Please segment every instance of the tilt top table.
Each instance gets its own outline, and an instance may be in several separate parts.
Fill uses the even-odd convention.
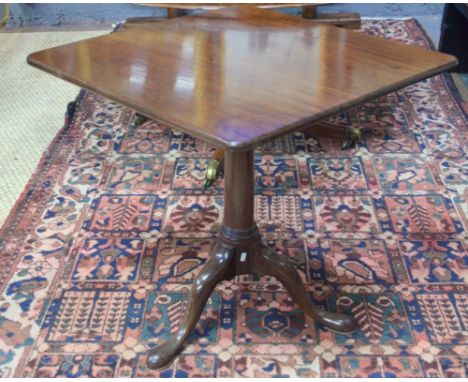
[[[346,109],[453,67],[458,63],[452,56],[390,41],[347,30],[315,23],[301,18],[246,6],[228,8],[162,22],[130,24],[111,34],[33,53],[28,58],[29,63],[66,80],[132,108],[145,116],[206,141],[225,150],[225,181],[223,222],[209,259],[195,279],[188,298],[186,313],[174,338],[150,351],[147,360],[149,368],[160,368],[168,365],[182,349],[185,341],[196,324],[211,293],[217,284],[240,274],[271,275],[281,281],[299,307],[308,315],[331,330],[348,333],[358,328],[354,318],[345,314],[324,311],[314,305],[293,265],[286,258],[267,249],[262,240],[254,220],[254,148],[259,144],[308,126],[312,123]]]

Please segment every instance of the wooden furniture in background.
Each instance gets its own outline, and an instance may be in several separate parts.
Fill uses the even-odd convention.
[[[438,48],[440,52],[448,53],[457,57],[459,61],[459,64],[455,71],[464,73],[468,72],[468,4],[464,3],[453,3],[449,4],[445,4],[444,12],[441,27],[441,35]]]
[[[302,8],[302,17],[306,19],[314,19],[318,21],[331,24],[337,26],[346,27],[352,29],[356,29],[360,28],[360,17],[358,13],[344,13],[322,14],[317,14],[317,7],[320,5],[325,5],[325,3],[293,3],[289,4],[285,3],[251,3],[248,5],[266,9],[297,8]],[[204,3],[182,4],[158,3],[147,3],[143,5],[166,8],[167,12],[168,18],[172,18],[179,17],[184,15],[184,10],[213,10],[225,7],[239,5],[234,3]]]
[[[9,16],[9,4],[7,3],[4,4],[4,9],[2,17],[0,19],[0,28],[1,28],[7,24]]]
[[[184,343],[197,322],[205,304],[212,291],[219,282],[242,274],[271,275],[281,281],[299,307],[308,315],[329,329],[348,333],[358,328],[354,318],[341,313],[328,312],[315,306],[298,273],[287,257],[274,253],[264,245],[254,220],[254,150],[257,145],[304,128],[326,117],[453,67],[458,62],[452,56],[302,19],[297,17],[252,7],[231,7],[159,23],[130,24],[111,34],[33,53],[28,58],[29,63],[48,72],[127,106],[148,117],[208,142],[225,151],[225,177],[223,222],[210,256],[193,283],[180,327],[171,340],[160,344],[149,352],[147,363],[150,368],[166,367],[183,348]]]

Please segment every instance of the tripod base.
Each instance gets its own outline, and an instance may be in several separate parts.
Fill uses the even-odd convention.
[[[258,277],[269,275],[273,276],[282,282],[294,301],[307,315],[332,330],[343,333],[352,333],[357,327],[357,323],[353,317],[344,314],[325,311],[318,308],[311,300],[295,268],[286,257],[273,252],[262,243],[261,238],[256,228],[243,232],[231,232],[223,226],[220,236],[214,246],[209,259],[194,281],[189,296],[185,315],[178,331],[171,340],[160,345],[148,352],[147,364],[150,369],[158,369],[167,367],[182,350],[185,342],[198,321],[209,297],[217,284],[241,274],[251,274]]]

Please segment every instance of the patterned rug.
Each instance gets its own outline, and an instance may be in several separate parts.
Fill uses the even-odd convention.
[[[121,377],[138,376],[247,377],[257,376],[344,377],[396,376],[403,377],[466,377],[468,360],[468,257],[465,251],[467,222],[468,166],[464,145],[468,124],[449,76],[437,76],[331,118],[334,124],[360,126],[365,140],[356,150],[340,151],[340,142],[294,134],[260,147],[256,156],[256,219],[268,245],[292,258],[316,303],[322,307],[351,313],[358,319],[361,328],[351,336],[332,333],[303,315],[282,287],[271,277],[255,282],[247,276],[220,285],[212,296],[185,350],[171,367],[158,372],[145,368],[145,352],[174,333],[184,310],[185,292],[206,258],[223,213],[222,179],[206,192],[202,187],[205,167],[214,148],[191,137],[152,122],[136,127],[133,111],[84,91],[69,110],[65,126],[51,145],[0,233],[1,279],[0,354],[1,376],[92,376]],[[429,41],[414,20],[400,21],[364,21],[365,32],[429,48]]]

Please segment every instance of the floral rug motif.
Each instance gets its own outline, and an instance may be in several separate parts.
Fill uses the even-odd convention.
[[[152,371],[145,367],[145,352],[177,331],[190,282],[205,262],[223,214],[223,182],[221,178],[207,192],[203,188],[203,174],[214,148],[196,139],[151,121],[136,127],[134,112],[113,102],[83,91],[68,111],[68,121],[49,148],[0,233],[1,282],[0,319],[0,368],[2,376],[73,377],[135,377],[152,376],[231,377],[292,376],[307,377],[466,377],[468,361],[468,257],[465,249],[467,233],[468,160],[465,147],[468,123],[450,77],[445,75],[431,78],[332,117],[330,123],[360,127],[365,141],[352,151],[340,151],[340,143],[327,138],[307,138],[298,132],[259,147],[256,153],[256,218],[267,245],[292,258],[311,295],[320,307],[347,312],[357,317],[360,329],[350,336],[333,333],[306,317],[276,280],[266,277],[257,282],[246,276],[221,284],[211,296],[202,317],[182,354],[166,370]],[[363,21],[364,32],[425,47],[431,46],[416,21]]]

